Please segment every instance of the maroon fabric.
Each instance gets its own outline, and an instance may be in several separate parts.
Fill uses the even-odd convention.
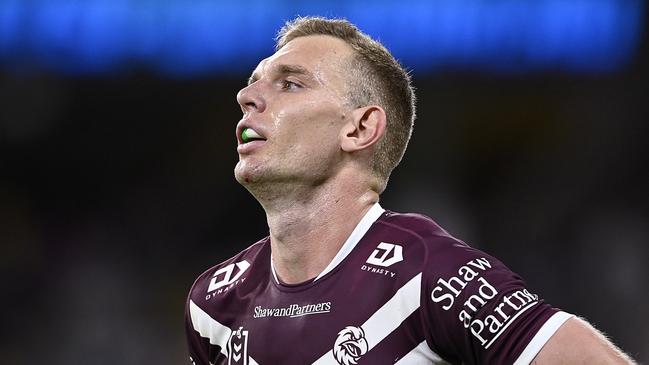
[[[240,356],[243,341],[247,343],[247,354],[261,364],[311,364],[334,347],[341,331],[350,326],[359,327],[413,277],[422,274],[420,306],[393,331],[373,348],[355,359],[360,364],[393,364],[425,340],[431,350],[450,363],[481,364],[512,364],[539,329],[557,310],[546,304],[526,288],[523,280],[496,259],[453,238],[429,218],[415,214],[400,214],[386,211],[372,226],[350,254],[335,268],[318,280],[289,286],[276,283],[271,272],[269,238],[265,238],[234,257],[208,270],[197,279],[187,299],[193,302],[213,319],[237,332],[238,336],[232,336],[233,349],[225,351],[236,357],[225,357],[218,346],[212,345],[195,330],[187,309],[186,326],[190,355],[197,365],[218,364],[245,364]],[[377,246],[382,242],[399,245],[402,249],[403,260],[389,264],[396,251],[384,256]],[[351,355],[359,351],[357,341],[341,343]],[[385,266],[378,265],[369,257],[379,257]],[[244,260],[251,265],[242,271]]]

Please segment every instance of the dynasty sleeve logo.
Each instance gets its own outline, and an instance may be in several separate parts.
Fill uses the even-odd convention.
[[[403,261],[403,249],[401,245],[383,242],[380,243],[367,260],[366,263],[383,267],[388,267],[398,262]]]
[[[245,260],[226,266],[216,271],[213,275],[208,287],[206,300],[215,295],[226,291],[241,281],[246,280],[242,276],[250,266],[249,262]]]

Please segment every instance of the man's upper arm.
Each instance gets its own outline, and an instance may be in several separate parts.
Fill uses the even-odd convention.
[[[480,251],[462,244],[444,245],[445,241],[437,240],[434,253],[428,253],[423,285],[426,295],[422,297],[423,319],[427,327],[427,342],[431,349],[447,361],[469,364],[493,363],[538,364],[632,364],[634,363],[587,322],[552,307],[527,289],[521,278],[496,259]]]
[[[554,332],[570,315],[548,305],[536,294],[529,291],[521,278],[496,259],[480,251],[460,243],[437,240],[428,255],[422,284],[426,294],[422,296],[422,317],[429,347],[446,361],[453,363],[475,364],[496,363],[500,364],[529,363]]]
[[[208,355],[209,340],[202,337],[200,335],[193,326],[190,310],[190,302],[188,301],[186,306],[185,315],[185,331],[189,353],[189,359],[191,364],[194,365],[209,364]]]
[[[572,317],[565,322],[549,339],[539,352],[531,364],[543,365],[548,364],[635,364],[632,360],[622,352],[603,335],[588,323],[576,317]]]

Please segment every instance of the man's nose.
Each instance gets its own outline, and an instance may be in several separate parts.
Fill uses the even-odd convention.
[[[237,101],[240,105],[244,113],[255,112],[261,113],[265,110],[266,104],[265,99],[262,94],[259,88],[258,82],[249,85],[238,92],[237,97]]]

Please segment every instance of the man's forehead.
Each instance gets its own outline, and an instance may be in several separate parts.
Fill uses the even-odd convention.
[[[309,36],[299,37],[292,40],[269,57],[260,62],[253,72],[253,77],[256,78],[267,72],[277,71],[283,65],[297,65],[311,72],[315,72],[316,70],[336,65],[338,61],[344,59],[353,52],[350,46],[346,44],[343,40],[330,36],[322,35]]]

